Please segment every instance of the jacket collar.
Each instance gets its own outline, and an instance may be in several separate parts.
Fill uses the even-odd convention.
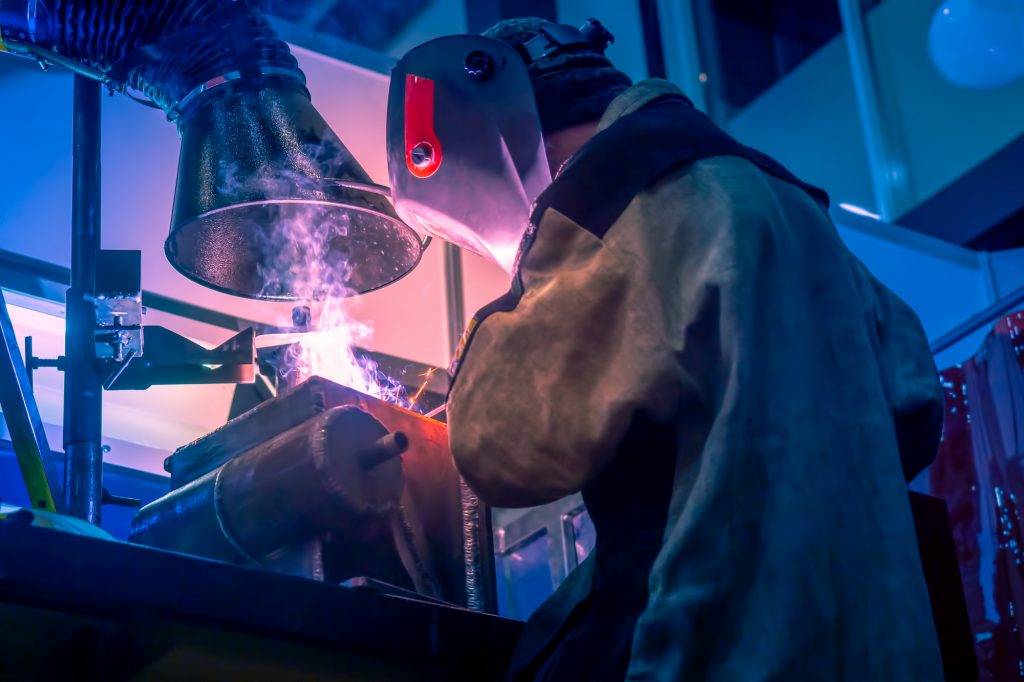
[[[595,134],[599,133],[609,127],[619,119],[639,110],[656,100],[666,96],[674,96],[681,97],[690,102],[681,89],[669,81],[655,78],[642,81],[633,85],[614,98],[609,104],[600,120]],[[563,173],[579,156],[579,150],[563,162],[556,172],[552,180],[557,180]]]
[[[669,95],[686,98],[683,91],[672,83],[666,80],[656,78],[640,81],[618,95],[607,107],[598,124],[598,132],[602,131],[609,127],[616,121],[643,108],[655,100]]]

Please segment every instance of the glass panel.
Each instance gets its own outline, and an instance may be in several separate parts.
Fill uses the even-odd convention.
[[[273,16],[321,33],[326,33],[350,42],[380,51],[386,51],[399,34],[430,4],[430,0],[379,0],[369,3],[358,0],[264,0],[264,11]]]
[[[888,0],[864,15],[863,21],[877,89],[886,166],[879,169],[899,190],[893,218],[902,225],[978,250],[995,250],[1024,246],[1024,197],[1019,190],[1024,151],[1024,6],[1019,0],[952,0],[925,2],[918,0]]]
[[[806,7],[778,0],[761,3],[744,3],[733,0],[692,0],[692,13],[700,58],[705,110],[736,139],[775,158],[799,178],[828,190],[835,206],[846,204],[876,214],[870,162],[866,151],[852,72],[837,2],[806,3]]]
[[[586,510],[581,510],[578,514],[574,515],[571,520],[577,564],[582,563],[594,548],[596,541],[596,531],[590,518]]]
[[[360,47],[381,55],[397,58],[413,47],[435,37],[467,32],[464,0],[379,0],[369,3],[358,0],[261,0],[262,9],[278,23],[274,25],[289,42],[345,60],[361,61],[359,55],[349,52],[342,44]]]
[[[526,619],[553,590],[549,561],[550,538],[545,529],[541,531],[496,558],[498,576],[498,605],[500,614],[511,618]]]
[[[709,104],[723,119],[749,104],[818,50],[841,33],[842,28],[838,6],[835,2],[800,2],[796,0],[766,0],[754,3],[743,0],[696,0],[694,4],[704,72],[702,78],[714,102]],[[868,0],[870,5],[878,4],[879,0]]]
[[[557,5],[557,18],[559,22],[579,27],[590,18],[595,18],[602,22],[615,36],[615,41],[608,47],[606,54],[615,66],[635,81],[646,79],[648,75],[642,20],[638,2],[623,2],[619,0],[558,0]]]

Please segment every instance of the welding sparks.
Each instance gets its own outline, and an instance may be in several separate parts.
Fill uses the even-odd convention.
[[[296,372],[298,381],[303,381],[313,376],[319,376],[369,395],[397,404],[405,404],[405,390],[401,384],[383,375],[371,359],[357,356],[354,348],[364,345],[372,336],[372,329],[366,324],[353,318],[348,309],[352,303],[347,299],[331,297],[321,302],[316,330],[303,334],[299,340],[289,348],[287,362]]]
[[[412,408],[418,401],[428,386],[431,376],[437,371],[437,367],[433,367],[418,376],[425,378],[418,390],[409,402],[409,407]]]
[[[348,285],[351,269],[340,249],[332,248],[332,244],[347,237],[350,226],[350,216],[329,204],[319,205],[311,204],[303,210],[292,209],[275,217],[281,221],[280,229],[271,232],[273,242],[260,245],[265,259],[260,265],[265,293],[273,295],[280,291],[294,292],[298,298],[308,302],[312,315],[309,333],[301,333],[285,353],[277,371],[291,383],[299,383],[313,376],[318,376],[378,398],[404,406],[409,404],[403,384],[382,374],[373,359],[356,355],[355,348],[365,348],[372,335],[372,328],[353,314],[357,302],[351,297],[354,292]],[[302,178],[289,178],[300,183]],[[277,182],[290,179],[274,178]]]

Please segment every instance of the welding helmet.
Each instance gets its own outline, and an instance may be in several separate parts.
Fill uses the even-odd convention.
[[[533,201],[551,181],[539,119],[527,67],[515,49],[497,40],[470,34],[435,39],[410,51],[398,63],[393,72],[389,97],[387,141],[390,184],[396,211],[409,225],[479,254],[511,272]]]
[[[393,202],[398,214],[410,225],[476,253],[512,272],[534,200],[551,181],[538,111],[528,66],[572,50],[595,49],[602,53],[613,37],[598,21],[591,19],[580,29],[545,21],[534,36],[513,46],[496,39],[471,34],[439,38],[411,50],[397,63],[391,79],[387,126],[388,163]]]

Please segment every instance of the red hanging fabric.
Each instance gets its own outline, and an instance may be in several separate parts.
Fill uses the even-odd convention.
[[[930,493],[947,500],[981,673],[979,680],[997,682],[1024,678],[1024,535],[1020,527],[1024,495],[1024,311],[1001,318],[973,359],[941,373],[946,395],[946,417],[943,439],[936,461],[929,470]]]

